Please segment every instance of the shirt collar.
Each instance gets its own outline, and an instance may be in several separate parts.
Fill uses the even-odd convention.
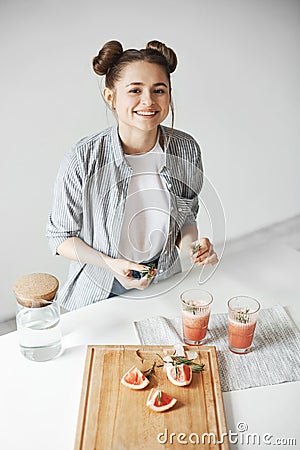
[[[124,162],[126,163],[120,139],[118,132],[118,124],[116,124],[111,127],[111,133],[112,147],[113,149],[115,162],[118,167]],[[166,154],[165,163],[164,165],[168,165],[168,160],[167,156],[168,150],[166,147],[168,140],[168,136],[164,127],[160,125],[159,127],[160,129],[160,135],[161,139],[159,139],[159,142],[162,148],[164,153]]]
[[[160,141],[159,141],[165,155],[164,162],[164,164],[162,168],[163,169],[164,167],[169,168],[170,164],[169,159],[169,144],[170,146],[169,140],[169,136],[167,132],[167,130],[164,126],[160,125]]]
[[[115,124],[111,129],[111,135],[112,147],[113,149],[115,162],[117,166],[120,166],[125,160],[121,143],[118,132],[118,124]]]

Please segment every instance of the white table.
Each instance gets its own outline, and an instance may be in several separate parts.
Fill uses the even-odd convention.
[[[0,337],[1,366],[0,373],[0,450],[69,450],[73,448],[81,390],[86,348],[86,344],[139,344],[132,322],[155,315],[174,317],[180,313],[178,297],[180,292],[197,284],[198,271],[194,268],[179,285],[159,296],[149,299],[136,299],[133,294],[131,299],[114,298],[62,315],[62,323],[64,352],[59,358],[45,363],[37,363],[26,360],[19,352],[17,332]],[[213,312],[226,312],[226,299],[238,294],[250,295],[259,299],[265,308],[281,302],[300,327],[300,285],[299,281],[300,253],[287,247],[267,245],[259,248],[253,248],[242,254],[226,254],[213,277],[205,284],[205,288],[214,294]],[[300,435],[298,426],[300,382],[282,384],[231,392],[223,393],[228,429],[236,433],[238,422],[247,423],[249,433],[258,433],[263,440],[263,434],[268,433],[274,436],[269,440],[273,444],[276,438],[289,438],[297,440],[297,446],[284,445],[284,448],[300,448]],[[270,445],[251,446],[241,443],[232,446],[233,449],[270,448]],[[164,287],[171,287],[177,278],[163,282]],[[160,283],[149,288],[154,291],[163,287]]]

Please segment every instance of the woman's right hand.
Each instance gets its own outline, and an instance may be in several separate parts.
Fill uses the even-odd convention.
[[[113,258],[92,248],[84,242],[81,238],[75,237],[71,237],[62,242],[57,250],[58,253],[68,258],[82,263],[94,265],[111,271],[121,284],[127,289],[135,288],[143,290],[143,289],[147,288],[155,274],[157,270],[154,270],[152,276],[150,277],[145,276],[139,279],[135,278],[131,275],[131,270],[140,271],[148,271],[149,267],[143,264],[137,264],[122,258]]]
[[[120,258],[115,258],[117,259],[110,258],[109,262],[107,262],[108,267],[111,271],[116,279],[120,282],[125,289],[130,289],[135,288],[141,290],[143,290],[148,287],[152,279],[156,272],[154,272],[152,277],[145,276],[139,279],[135,278],[131,275],[131,271],[136,271],[140,272],[144,271],[148,271],[149,267],[143,264],[139,264]]]

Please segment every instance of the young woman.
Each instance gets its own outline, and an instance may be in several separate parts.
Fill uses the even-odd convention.
[[[68,279],[60,292],[60,303],[64,308],[71,310],[123,293],[132,288],[145,289],[152,283],[167,278],[180,271],[179,250],[191,256],[193,262],[201,264],[213,264],[217,262],[217,257],[209,240],[205,238],[199,240],[196,219],[198,208],[198,195],[201,189],[203,178],[200,148],[195,140],[187,134],[173,128],[174,116],[172,105],[170,74],[176,69],[177,59],[174,51],[158,41],[150,41],[144,50],[124,50],[118,41],[111,41],[106,43],[93,60],[94,71],[105,78],[104,98],[109,107],[114,111],[117,121],[116,125],[78,142],[65,156],[60,168],[55,187],[53,207],[49,217],[47,234],[53,254],[59,254],[71,260]],[[172,109],[172,129],[161,125]],[[155,269],[145,275],[150,266]]]

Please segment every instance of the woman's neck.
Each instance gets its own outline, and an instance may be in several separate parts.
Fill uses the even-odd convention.
[[[119,136],[121,140],[122,144],[123,152],[126,154],[132,154],[145,153],[151,150],[154,146],[157,140],[157,136],[158,128],[151,130],[147,132],[140,130],[132,128],[128,129],[123,127],[119,123]]]

